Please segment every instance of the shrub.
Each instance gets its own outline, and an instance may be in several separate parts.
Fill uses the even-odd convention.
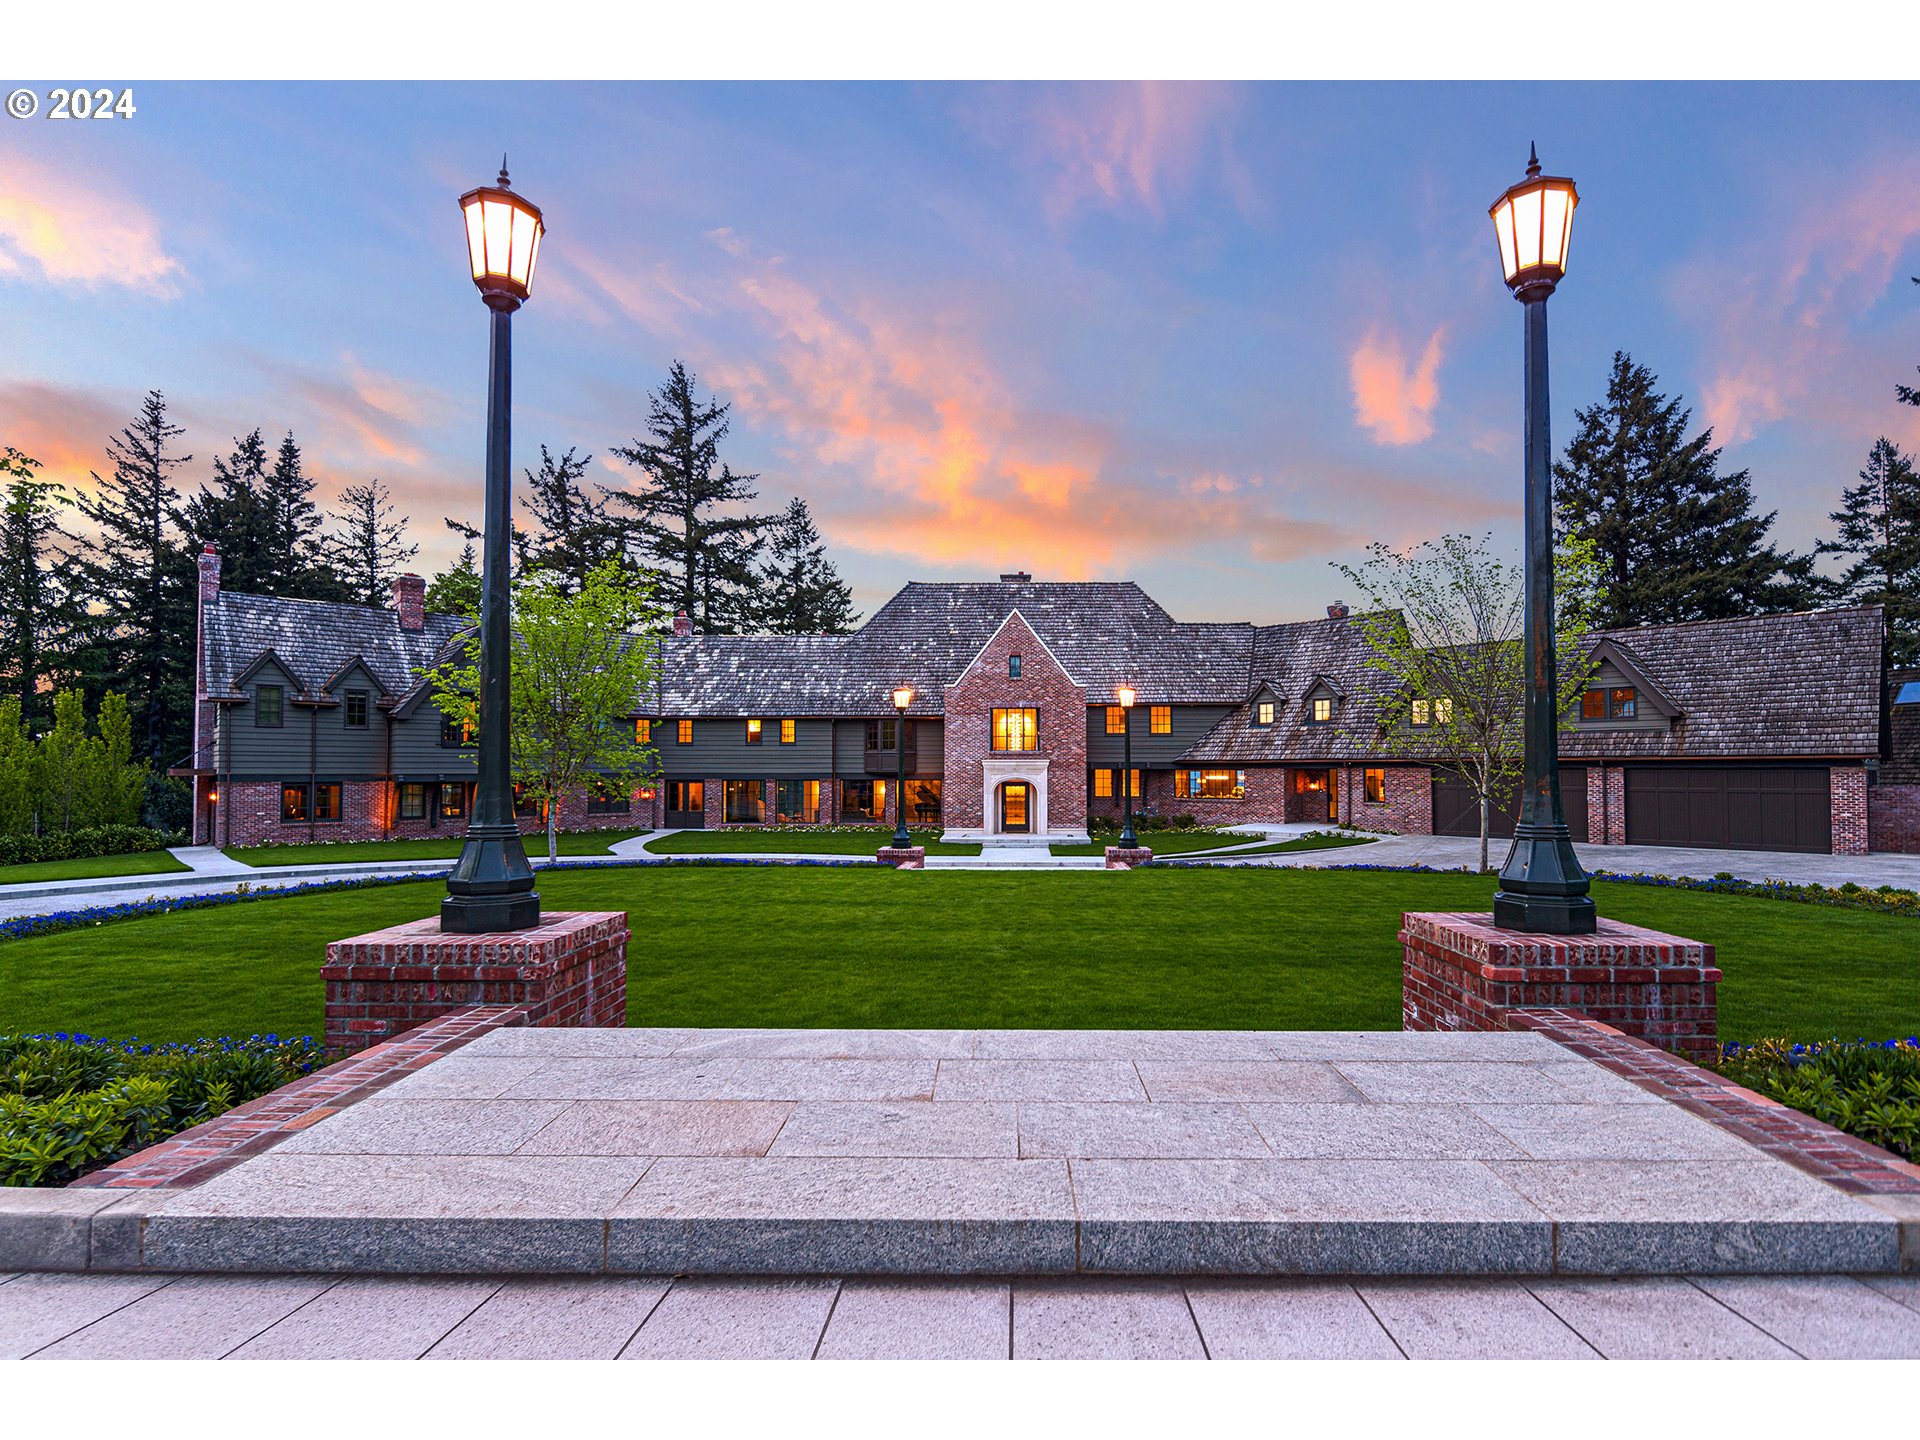
[[[182,837],[165,831],[130,825],[106,825],[76,830],[39,835],[27,834],[0,834],[0,865],[8,865],[157,851],[182,842]]]
[[[209,1119],[311,1071],[326,1060],[324,1049],[310,1038],[282,1040],[274,1035],[237,1040],[228,1037],[157,1046],[63,1034],[0,1037],[0,1186],[57,1185]]]
[[[1900,1041],[1827,1041],[1807,1045],[1773,1038],[1750,1045],[1726,1045],[1718,1069],[1728,1078],[1909,1160],[1920,1159],[1920,1036]]]

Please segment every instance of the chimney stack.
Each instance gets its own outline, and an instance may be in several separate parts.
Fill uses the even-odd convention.
[[[198,560],[199,589],[198,593],[199,603],[203,607],[217,597],[220,591],[221,559],[214,545],[207,542]]]
[[[396,577],[392,583],[393,608],[398,614],[402,630],[418,631],[424,628],[425,580],[417,574],[407,573]]]
[[[677,612],[673,622],[673,634],[679,638],[688,638],[693,633],[691,621],[686,610],[682,609]]]
[[[1343,602],[1336,602],[1327,606],[1326,612],[1329,619],[1336,620],[1343,620],[1349,617],[1350,612],[1348,606]]]
[[[1006,583],[1031,583],[1032,577],[1030,573],[1023,571],[1001,573],[999,577],[1000,581]]]

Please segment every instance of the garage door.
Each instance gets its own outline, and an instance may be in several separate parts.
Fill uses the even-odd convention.
[[[1478,798],[1472,786],[1451,771],[1433,770],[1433,834],[1478,838]],[[1587,771],[1585,766],[1561,765],[1560,774],[1562,805],[1572,840],[1584,843],[1587,839]],[[1489,837],[1500,839],[1511,838],[1518,815],[1518,788],[1512,797],[1490,815]]]
[[[1644,766],[1626,769],[1626,839],[1631,844],[1829,853],[1831,846],[1830,787],[1827,767]]]

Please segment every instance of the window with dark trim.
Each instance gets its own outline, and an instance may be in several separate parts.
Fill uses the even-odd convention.
[[[397,811],[399,820],[417,820],[427,818],[426,787],[423,783],[402,783],[398,788]]]
[[[1385,804],[1385,793],[1384,768],[1369,768],[1364,769],[1364,798],[1368,803]]]
[[[763,730],[763,720],[756,718],[745,719],[745,743],[756,746],[762,742]]]
[[[1331,722],[1333,701],[1327,697],[1317,697],[1311,701],[1308,723],[1313,724],[1326,724]]]
[[[682,719],[677,722],[677,743],[684,745],[693,744],[693,722],[689,719]]]
[[[514,811],[516,817],[527,818],[537,817],[545,820],[545,807],[541,798],[528,791],[524,785],[516,782],[512,788]]]
[[[780,719],[779,724],[779,743],[786,745],[795,744],[797,737],[797,722],[792,719]]]
[[[465,748],[473,746],[476,742],[474,727],[469,721],[454,718],[443,714],[441,728],[441,747],[446,748]]]
[[[704,811],[704,781],[675,780],[667,783],[667,811],[684,814]]]
[[[634,740],[637,745],[645,745],[651,743],[653,721],[649,718],[639,717],[634,720]]]
[[[283,688],[278,685],[260,685],[255,690],[255,723],[257,728],[280,728],[283,724]]]
[[[1172,734],[1171,713],[1171,706],[1150,706],[1150,733],[1154,735],[1168,735]]]
[[[841,783],[841,819],[848,821],[883,821],[886,813],[886,797],[888,782],[884,780],[864,780],[844,779]]]
[[[1589,688],[1583,692],[1581,707],[1581,719],[1589,721],[1606,719],[1606,694],[1603,688]]]
[[[1633,719],[1637,717],[1637,692],[1633,686],[1611,687],[1608,696],[1609,719]]]
[[[1018,654],[1011,654],[1008,659],[1008,677],[1014,679],[1021,678],[1022,670],[1022,656]]]
[[[439,815],[445,818],[459,818],[467,815],[468,801],[468,785],[463,782],[442,782],[439,787]]]
[[[1275,715],[1275,703],[1270,700],[1263,700],[1257,703],[1254,724],[1259,727],[1270,727],[1273,723]]]
[[[342,786],[340,782],[317,782],[313,788],[313,819],[317,822],[339,822],[342,818]]]
[[[370,693],[363,690],[350,690],[345,693],[344,702],[344,723],[347,728],[367,728],[369,724],[370,708]]]
[[[1037,711],[1033,708],[997,708],[992,710],[991,749],[997,752],[1031,752],[1037,750]]]
[[[1415,728],[1425,728],[1430,726],[1432,721],[1432,703],[1426,698],[1418,698],[1411,701],[1410,710],[1410,724]]]
[[[284,782],[281,788],[280,818],[283,823],[306,822],[310,812],[310,794],[306,782]]]
[[[586,810],[588,814],[627,814],[631,812],[631,794],[624,789],[616,791],[596,787],[588,796]]]
[[[820,782],[816,780],[778,780],[775,786],[775,823],[817,823],[819,819]]]
[[[1093,772],[1093,793],[1096,798],[1110,798],[1114,793],[1114,770],[1110,768],[1096,768]]]
[[[1244,770],[1175,770],[1175,798],[1243,799],[1245,794]]]
[[[1118,705],[1105,706],[1105,733],[1109,735],[1123,735],[1126,731],[1127,709]]]

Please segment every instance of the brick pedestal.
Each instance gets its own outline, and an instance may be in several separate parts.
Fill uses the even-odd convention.
[[[469,1006],[522,1006],[532,1026],[619,1027],[626,1023],[626,952],[629,930],[626,912],[560,912],[544,915],[540,926],[520,932],[464,935],[442,934],[437,918],[422,919],[329,944],[321,973],[325,984],[326,1045],[357,1051],[453,1010]]]
[[[924,869],[925,849],[919,846],[905,847],[885,846],[876,851],[876,860],[880,865],[898,869]]]
[[[1154,853],[1149,847],[1131,847],[1109,846],[1105,848],[1105,869],[1130,869],[1152,860]]]
[[[1602,918],[1594,936],[1535,935],[1496,929],[1487,914],[1411,913],[1403,914],[1403,1027],[1409,1030],[1507,1030],[1515,1010],[1547,1008],[1578,1011],[1619,1030],[1700,1062],[1717,1056],[1717,984],[1720,978],[1711,945]]]

